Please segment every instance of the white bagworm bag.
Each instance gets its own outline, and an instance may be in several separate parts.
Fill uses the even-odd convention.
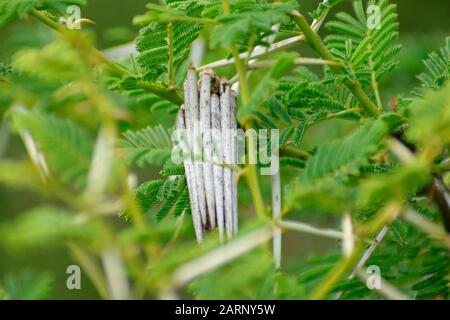
[[[225,236],[230,238],[237,233],[238,222],[237,205],[237,183],[235,173],[229,166],[237,164],[236,119],[236,98],[232,91],[228,80],[217,78],[212,70],[204,70],[200,75],[200,80],[198,80],[195,69],[189,69],[187,79],[184,84],[184,104],[180,109],[177,120],[177,128],[180,132],[184,132],[184,139],[180,138],[184,164],[191,206],[192,217],[197,239],[201,243],[206,231],[217,228],[222,242]]]

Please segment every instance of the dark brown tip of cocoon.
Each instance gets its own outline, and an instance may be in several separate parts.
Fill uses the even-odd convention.
[[[227,87],[229,87],[229,82],[227,78],[223,77],[220,80],[220,92],[223,93],[226,91]]]
[[[212,77],[215,76],[215,73],[213,69],[209,68],[205,69],[200,72],[200,75],[208,75]]]
[[[220,80],[216,77],[214,76],[211,80],[211,94],[221,95],[220,94]]]

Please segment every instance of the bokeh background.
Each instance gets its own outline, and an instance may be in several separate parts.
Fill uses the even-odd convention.
[[[402,51],[400,55],[400,66],[388,80],[381,84],[385,101],[398,94],[407,94],[417,83],[415,76],[423,70],[422,61],[430,51],[435,50],[442,46],[445,36],[450,35],[450,0],[394,0],[398,5]],[[57,299],[94,299],[98,297],[87,279],[82,279],[82,290],[69,291],[66,287],[66,268],[71,262],[68,252],[63,249],[39,250],[39,252],[27,252],[23,254],[14,254],[5,251],[0,246],[0,279],[7,279],[21,274],[26,276],[26,272],[49,273],[53,278],[53,291],[50,298]],[[88,27],[91,39],[101,50],[132,41],[135,37],[138,29],[131,22],[134,16],[144,12],[147,0],[89,0],[87,6],[82,11],[82,17],[92,19],[96,24]],[[24,22],[18,22],[0,32],[0,60],[4,60],[16,50],[26,45],[38,45],[50,37],[50,33],[45,27],[31,28]],[[0,185],[0,223],[15,218],[20,212],[46,201],[30,193],[9,190]],[[284,260],[302,259],[312,252],[319,254],[328,250],[333,245],[325,240],[297,234],[288,234],[284,239]],[[20,159],[26,156],[21,142],[12,135],[3,156]],[[333,130],[344,130],[340,124],[334,129],[329,127],[325,132],[319,125],[309,135],[308,143],[314,144],[315,140],[329,139],[336,134]],[[309,12],[316,7],[318,0],[299,0],[303,12]],[[325,225],[333,222],[333,216],[317,223]],[[152,176],[158,171],[150,169],[144,175]],[[303,50],[305,55],[311,54],[304,47],[292,48]],[[339,8],[349,7],[350,3],[342,3]],[[304,221],[313,218],[303,216]],[[214,55],[205,58],[214,60]]]

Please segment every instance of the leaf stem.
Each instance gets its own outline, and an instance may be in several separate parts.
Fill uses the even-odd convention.
[[[94,59],[107,67],[118,76],[126,76],[137,77],[139,76],[122,66],[109,59],[93,46],[82,36],[77,32],[68,30],[58,23],[47,16],[37,9],[31,9],[30,14],[49,27],[63,35],[76,35],[76,45],[85,49]],[[162,86],[151,83],[150,82],[141,80],[138,83],[140,87],[173,103],[178,105],[182,104],[183,100],[174,90],[168,89]]]
[[[355,242],[355,247],[350,255],[342,257],[340,261],[326,276],[324,280],[319,284],[309,298],[315,300],[323,299],[344,276],[357,264],[364,252],[364,239],[372,237],[383,229],[385,225],[390,223],[399,216],[400,210],[401,209],[399,205],[395,203],[390,203],[385,207],[366,225],[360,226],[357,230],[357,234],[360,239]]]
[[[300,149],[294,148],[296,147],[285,146],[280,150],[282,156],[288,156],[297,157],[301,159],[307,159],[311,157],[312,155],[308,152]]]
[[[173,27],[172,23],[169,23],[167,27],[168,35],[168,39],[169,43],[168,48],[169,48],[168,55],[169,59],[168,60],[168,72],[169,86],[173,86],[175,84],[173,79],[174,75],[174,55],[173,51],[174,41]]]
[[[247,77],[247,69],[245,65],[241,59],[239,57],[239,53],[235,44],[231,44],[231,52],[235,59],[235,64],[236,70],[238,74],[239,80],[239,85],[241,97],[242,104],[246,107],[250,99],[248,84]]]
[[[378,81],[377,80],[376,73],[373,67],[374,65],[374,63],[371,54],[369,57],[369,66],[372,70],[371,71],[371,84],[375,97],[377,104],[378,110],[383,111],[383,106],[381,97],[379,89]],[[369,45],[369,50],[372,51],[371,45]]]
[[[339,281],[344,277],[344,276],[356,263],[363,250],[363,242],[357,241],[354,249],[350,255],[342,258],[326,276],[324,280],[317,286],[313,292],[309,297],[310,300],[320,300],[324,298],[335,285]]]
[[[339,62],[326,60],[315,58],[298,58],[294,60],[294,64],[297,65],[324,65],[339,66],[343,66],[343,64]],[[248,68],[250,69],[267,68],[273,66],[276,62],[277,61],[269,60],[264,60],[260,61],[256,61],[248,63]]]
[[[329,238],[341,240],[343,237],[343,233],[339,230],[319,228],[306,223],[295,221],[289,221],[286,220],[278,222],[278,225],[283,229],[291,230],[324,237]]]
[[[296,23],[303,32],[306,40],[310,43],[311,47],[324,59],[330,61],[335,61],[335,58],[327,48],[318,34],[313,30],[311,28],[306,21],[305,17],[295,10],[291,15]],[[345,80],[344,84],[352,93],[359,102],[362,108],[370,115],[375,116],[381,114],[381,112],[362,89],[361,84],[357,81]],[[335,74],[343,74],[343,68],[338,66],[331,65],[330,68]]]

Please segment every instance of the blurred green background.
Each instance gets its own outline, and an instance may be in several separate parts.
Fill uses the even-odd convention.
[[[442,46],[445,36],[450,35],[450,0],[394,0],[398,5],[402,49],[400,56],[401,65],[388,80],[381,84],[385,101],[398,94],[407,94],[417,83],[414,77],[422,71],[422,61],[429,52]],[[147,0],[88,0],[88,6],[82,9],[82,17],[92,19],[96,24],[88,27],[93,41],[102,49],[132,41],[138,30],[131,22],[134,16],[144,12]],[[66,287],[66,269],[71,260],[64,248],[25,253],[20,255],[9,253],[0,248],[0,279],[29,269],[39,273],[51,273],[54,279],[54,288],[51,299],[89,299],[98,298],[86,277],[82,278],[82,290],[69,291]],[[32,194],[6,189],[0,185],[0,222],[12,219],[20,212],[34,206],[43,201]],[[39,39],[48,37],[49,32],[44,28],[30,28],[23,22],[19,22],[0,32],[0,59],[3,59],[22,46],[21,37],[17,35],[25,30],[24,38],[34,37],[37,44]],[[310,252],[317,254],[328,249],[332,244],[324,240],[297,234],[287,234],[284,240],[292,245],[286,245],[284,254],[286,259],[304,257]],[[26,156],[22,145],[16,137],[11,137],[6,156],[12,158],[22,158]],[[303,12],[309,12],[316,7],[318,0],[299,0]],[[333,133],[329,131],[324,132],[319,129],[314,131],[315,139],[328,139]],[[345,3],[338,7],[343,10],[351,4]],[[326,225],[327,221],[317,222]],[[298,243],[302,244],[300,249]]]

